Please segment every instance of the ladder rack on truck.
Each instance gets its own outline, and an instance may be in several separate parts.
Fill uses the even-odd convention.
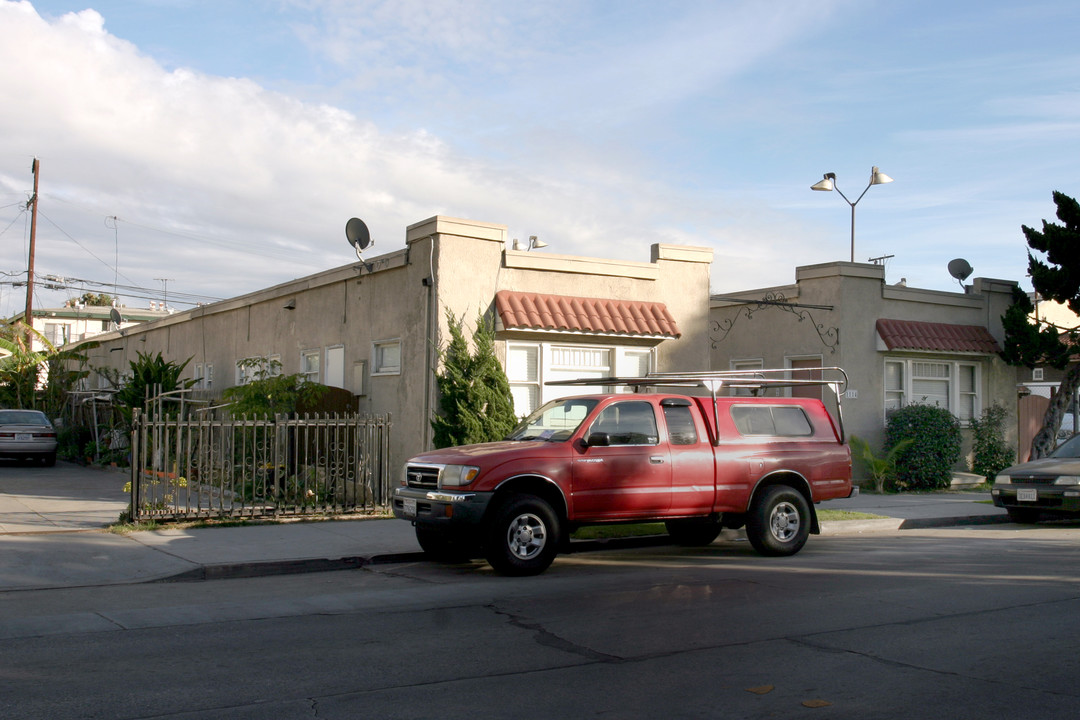
[[[845,441],[842,407],[842,398],[848,386],[848,376],[841,367],[822,367],[795,370],[787,368],[721,371],[681,372],[652,372],[640,377],[583,378],[545,382],[551,386],[620,386],[633,387],[635,392],[642,392],[651,387],[702,387],[710,392],[713,402],[713,420],[719,427],[717,399],[724,388],[748,390],[757,395],[772,389],[811,386],[825,386],[831,389],[836,399],[838,429],[841,440]],[[791,378],[793,372],[821,374],[820,378]]]

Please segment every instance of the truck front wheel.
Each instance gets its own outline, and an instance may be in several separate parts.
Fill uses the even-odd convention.
[[[747,517],[746,531],[748,539],[757,552],[766,556],[784,556],[796,554],[807,541],[810,529],[810,509],[805,497],[794,488],[784,485],[776,485],[766,489],[753,506]]]
[[[553,561],[558,551],[560,536],[560,525],[558,517],[548,502],[534,496],[522,495],[512,497],[497,508],[485,534],[484,550],[486,559],[496,571],[503,575],[520,576],[534,575],[543,572]]]

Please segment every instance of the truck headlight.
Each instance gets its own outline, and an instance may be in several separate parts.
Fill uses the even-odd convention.
[[[439,481],[440,487],[458,487],[468,485],[473,482],[480,472],[480,468],[475,466],[455,465],[446,465],[442,470]]]

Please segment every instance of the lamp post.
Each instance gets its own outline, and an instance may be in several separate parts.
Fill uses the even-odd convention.
[[[872,185],[894,182],[892,178],[881,172],[877,166],[873,166],[870,181],[866,188],[854,202],[850,201],[843,193],[836,184],[836,174],[831,172],[824,174],[823,179],[810,187],[813,191],[831,191],[835,189],[840,195],[851,207],[851,262],[855,262],[855,207]]]

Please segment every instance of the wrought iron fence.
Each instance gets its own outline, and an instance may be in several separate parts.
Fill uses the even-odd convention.
[[[308,415],[292,418],[192,418],[138,412],[134,417],[131,448],[131,507],[134,520],[294,516],[374,510],[389,505],[391,483],[388,462],[390,415]]]

